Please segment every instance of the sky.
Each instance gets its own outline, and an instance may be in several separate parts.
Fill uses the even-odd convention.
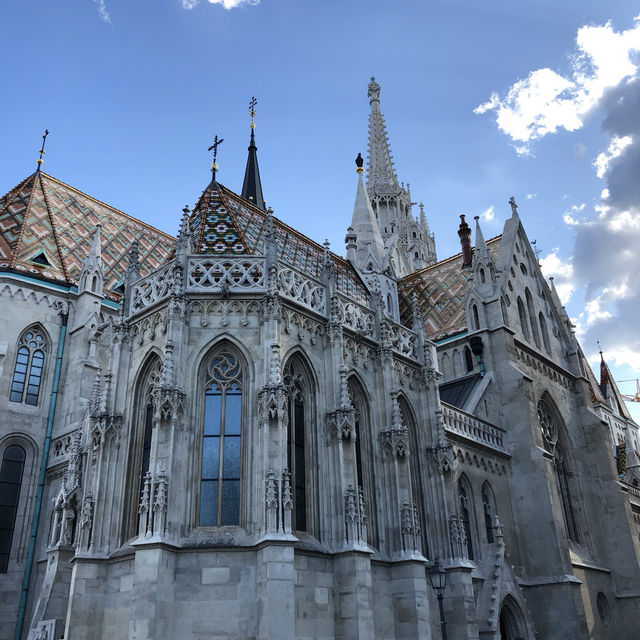
[[[508,197],[514,196],[530,240],[535,240],[545,276],[553,276],[588,358],[597,367],[599,343],[618,381],[640,378],[640,292],[636,280],[640,264],[640,0],[531,0],[527,2],[460,0],[259,0],[4,0],[0,48],[0,191],[6,192],[34,170],[43,131],[48,128],[44,171],[169,233],[176,233],[183,205],[193,206],[210,179],[208,147],[216,134],[223,139],[218,158],[220,182],[239,192],[242,186],[249,134],[248,100],[257,96],[256,136],[264,195],[277,216],[316,240],[329,239],[333,250],[344,255],[344,236],[351,217],[356,188],[355,155],[366,152],[368,112],[367,83],[373,74],[382,86],[381,101],[399,180],[410,183],[413,200],[424,203],[440,259],[458,252],[458,215],[481,216],[485,237],[497,236],[510,212]],[[622,382],[622,393],[635,393],[635,382]],[[630,407],[640,419],[640,402]]]

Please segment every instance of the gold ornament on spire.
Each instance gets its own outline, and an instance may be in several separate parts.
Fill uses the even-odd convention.
[[[257,99],[254,97],[252,97],[250,103],[249,108],[251,119],[251,123],[250,125],[251,129],[255,129],[255,107],[257,104]]]

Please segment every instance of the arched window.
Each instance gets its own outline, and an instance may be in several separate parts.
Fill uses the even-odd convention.
[[[206,371],[200,506],[200,526],[213,526],[238,525],[240,509],[241,445],[243,417],[243,373],[239,358],[228,350],[224,350],[214,355]]]
[[[484,269],[482,267],[479,271],[480,279],[481,284],[484,284],[486,282],[486,278]]]
[[[404,396],[400,396],[398,400],[400,408],[402,424],[408,428],[410,453],[409,458],[411,477],[411,489],[412,501],[417,508],[419,515],[420,537],[422,544],[422,551],[425,555],[429,556],[426,526],[426,515],[423,508],[421,497],[425,495],[426,491],[423,480],[423,476],[418,457],[415,453],[419,451],[419,445],[417,429],[417,422],[413,411],[408,401]]]
[[[9,559],[19,500],[26,455],[25,451],[20,445],[10,445],[5,449],[0,470],[0,573],[7,573]]]
[[[446,381],[452,377],[452,370],[451,359],[448,353],[444,353],[441,357],[441,361],[442,373]]]
[[[537,347],[540,348],[540,339],[538,331],[534,307],[532,297],[528,288],[525,291],[527,306],[529,318],[530,323],[534,341]]]
[[[482,496],[484,520],[487,543],[494,543],[494,517],[496,513],[495,498],[492,490],[488,482],[485,482],[482,487]]]
[[[544,316],[541,311],[539,314],[539,323],[545,349],[549,355],[551,354],[551,350],[548,333]]]
[[[458,492],[460,515],[466,538],[467,552],[467,557],[472,560],[474,559],[473,530],[473,500],[470,486],[465,478],[461,476],[458,482]]]
[[[356,442],[355,444],[357,483],[363,493],[368,521],[367,533],[370,544],[377,547],[377,513],[374,507],[377,503],[376,499],[371,438],[371,428],[369,404],[363,386],[355,376],[351,376],[348,381],[348,390],[351,403],[355,411]]]
[[[529,341],[530,337],[527,318],[524,306],[522,300],[519,296],[517,299],[517,305],[519,317],[520,322],[523,335],[525,340]]]
[[[576,542],[580,541],[577,510],[573,496],[573,487],[575,480],[572,473],[563,440],[566,436],[564,432],[564,426],[557,410],[550,398],[546,394],[539,400],[537,411],[545,448],[553,455],[557,486],[560,497],[568,538]]]
[[[460,353],[458,349],[454,349],[452,355],[453,377],[458,378],[463,375],[463,371],[462,358]]]
[[[45,357],[48,347],[44,332],[36,327],[31,327],[24,332],[19,339],[15,366],[10,394],[10,401],[36,406],[38,402]]]
[[[472,304],[473,324],[473,329],[477,331],[480,327],[478,308],[476,304]]]
[[[311,416],[311,404],[309,376],[305,364],[298,355],[293,355],[285,367],[284,372],[284,381],[288,395],[288,407],[289,415],[287,437],[287,464],[291,475],[292,491],[294,503],[293,514],[293,524],[296,531],[308,531],[307,504],[307,480],[306,447],[307,433],[306,422]]]
[[[467,372],[472,372],[474,368],[473,356],[469,347],[465,345],[464,351],[466,368]]]
[[[512,596],[507,595],[502,604],[499,617],[500,635],[500,640],[524,640],[526,631],[522,613],[520,608]]]

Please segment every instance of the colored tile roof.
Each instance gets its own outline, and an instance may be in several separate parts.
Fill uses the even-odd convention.
[[[416,294],[419,307],[425,320],[428,336],[433,340],[440,340],[467,330],[465,308],[466,299],[470,286],[470,269],[462,269],[462,252],[407,276],[398,282],[401,322],[406,325],[412,325],[412,299]],[[502,236],[497,236],[487,241],[486,244],[494,260],[496,262]]]
[[[76,284],[84,261],[89,252],[97,223],[102,223],[102,256],[105,272],[105,289],[107,297],[118,301],[119,295],[113,291],[123,281],[128,261],[128,253],[134,238],[139,240],[140,270],[142,276],[157,268],[169,257],[175,243],[174,238],[42,172],[35,172],[0,199],[0,271],[10,270],[69,285]],[[46,259],[46,265],[33,261],[42,253]]]

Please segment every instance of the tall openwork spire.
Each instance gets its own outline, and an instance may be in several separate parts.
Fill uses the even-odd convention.
[[[255,108],[257,101],[255,97],[252,97],[249,108],[251,118],[251,122],[250,126],[251,130],[250,144],[248,148],[248,155],[243,185],[241,195],[243,198],[250,201],[261,209],[266,210],[261,183],[257,155],[257,147],[255,143]]]
[[[397,176],[393,164],[384,117],[380,109],[380,86],[373,76],[368,86],[368,93],[371,109],[369,117],[368,169],[367,178],[367,188],[370,193],[374,192],[378,194],[387,193],[397,194],[400,190]]]
[[[368,86],[368,96],[370,104],[369,126],[367,192],[383,239],[390,252],[390,257],[396,274],[401,277],[436,262],[435,240],[429,229],[426,218],[421,208],[419,221],[413,213],[411,196],[409,185],[400,184],[394,168],[385,121],[380,109],[380,86],[373,76]]]

